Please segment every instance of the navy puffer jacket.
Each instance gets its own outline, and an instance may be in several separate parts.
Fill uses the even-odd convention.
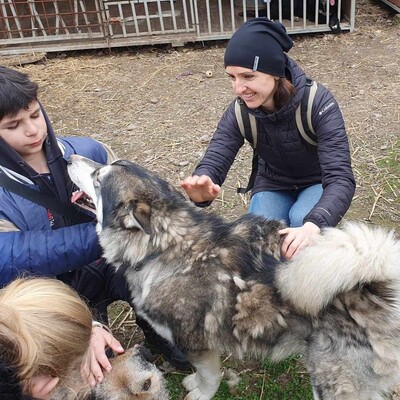
[[[290,102],[274,113],[266,113],[260,109],[248,110],[257,118],[258,132],[257,152],[260,160],[252,194],[268,190],[281,190],[302,188],[322,182],[323,194],[320,200],[305,218],[304,222],[310,221],[321,227],[336,226],[348,209],[355,191],[355,181],[351,165],[349,146],[342,114],[336,101],[332,95],[326,88],[319,84],[312,108],[312,123],[318,139],[317,150],[303,140],[296,126],[295,112],[303,96],[306,83],[305,73],[291,58],[287,57],[287,70],[296,91]],[[235,115],[235,101],[233,101],[224,112],[205,154],[193,174],[209,176],[215,184],[222,185],[237,153],[244,143]]]
[[[0,187],[0,287],[22,274],[54,276],[77,269],[98,259],[102,254],[95,228],[95,216],[92,222],[77,223],[69,221],[55,213],[49,218],[48,210],[41,206]],[[78,137],[56,138],[50,123],[46,117],[48,132],[46,155],[51,172],[52,185],[45,185],[49,178],[36,174],[31,176],[28,166],[24,165],[19,156],[1,140],[0,147],[0,173],[5,173],[14,179],[30,187],[40,191],[48,189],[50,193],[60,200],[62,195],[68,202],[74,188],[66,173],[67,161],[72,154],[78,154],[105,165],[108,161],[108,151],[102,144],[90,138]],[[58,182],[58,190],[54,189]]]

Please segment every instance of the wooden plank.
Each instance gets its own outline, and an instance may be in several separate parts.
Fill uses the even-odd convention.
[[[28,53],[25,53],[12,55],[8,55],[2,56],[1,63],[5,66],[21,66],[21,65],[34,63],[42,60],[46,58],[46,53],[44,52],[32,52]]]

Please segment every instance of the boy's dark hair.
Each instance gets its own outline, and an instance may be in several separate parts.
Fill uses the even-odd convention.
[[[30,80],[27,74],[22,73],[10,68],[0,66],[0,120],[7,116],[14,116],[22,109],[26,110],[33,101],[37,100],[38,85]]]

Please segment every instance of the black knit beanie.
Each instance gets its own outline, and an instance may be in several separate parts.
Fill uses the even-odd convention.
[[[284,53],[289,51],[293,47],[293,42],[287,34],[286,29],[281,23],[272,21],[265,17],[260,17],[249,20],[239,27],[230,40],[225,51],[224,62],[225,67],[230,66],[237,66],[247,68],[280,77],[285,77],[285,72],[286,58]]]

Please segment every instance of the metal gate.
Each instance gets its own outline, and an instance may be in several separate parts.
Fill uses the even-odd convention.
[[[290,33],[331,32],[334,21],[339,20],[341,30],[354,30],[355,0],[0,0],[0,54],[15,54],[23,52],[53,52],[58,51],[170,43],[175,47],[190,42],[225,39],[229,39],[233,32],[245,21],[250,18],[264,15],[282,22]]]

